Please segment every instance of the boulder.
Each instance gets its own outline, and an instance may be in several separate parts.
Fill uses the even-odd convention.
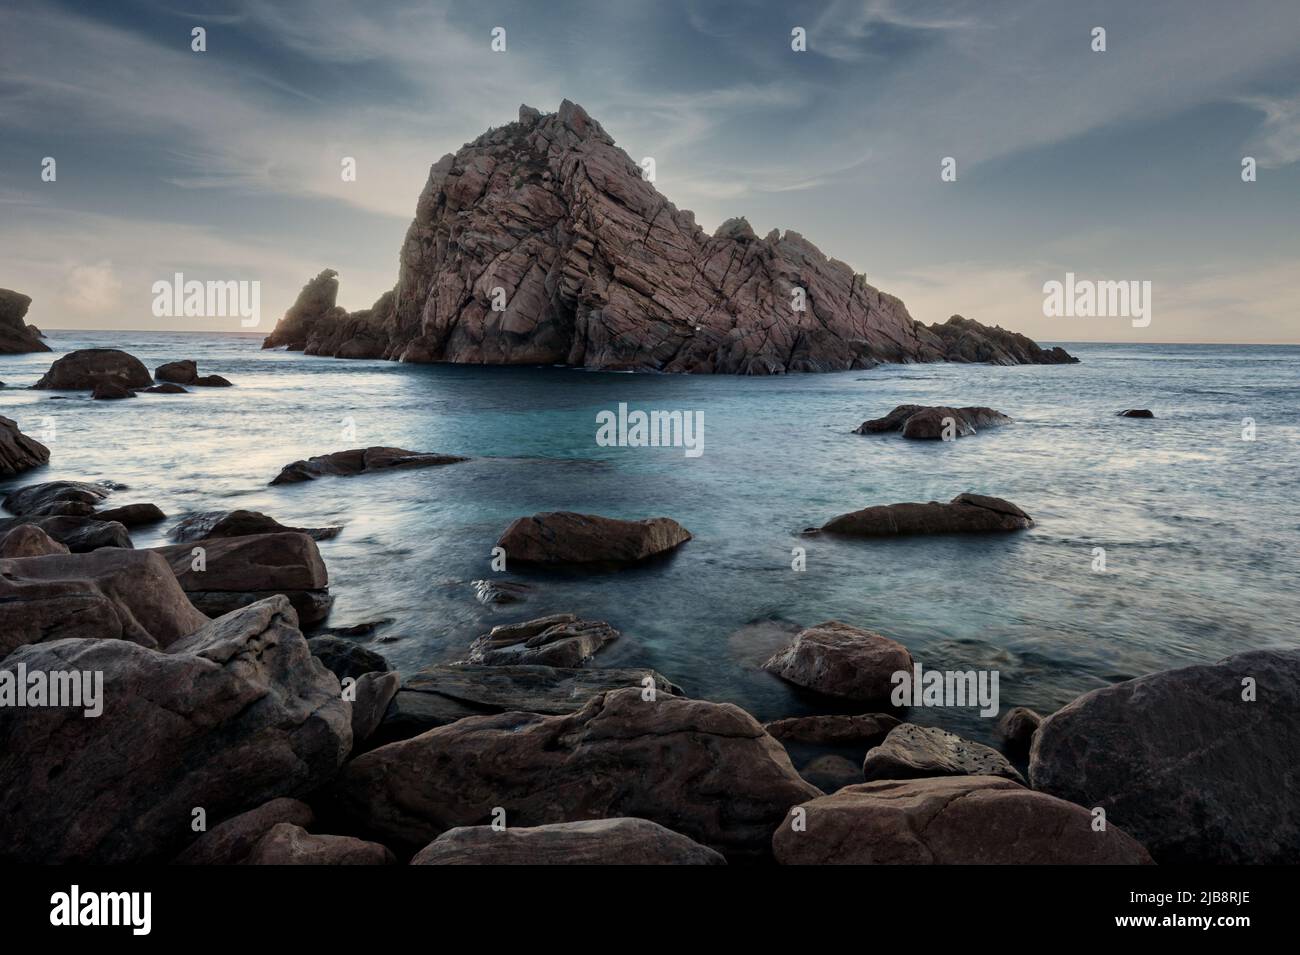
[[[356,678],[351,710],[351,722],[354,752],[359,752],[363,744],[367,743],[377,730],[400,687],[400,675],[390,671],[382,672],[370,671]]]
[[[428,666],[407,678],[387,711],[375,738],[386,742],[410,737],[468,716],[492,714],[515,710],[552,715],[576,712],[591,699],[606,692],[626,687],[643,688],[651,679],[657,694],[681,696],[683,691],[654,670],[633,668],[598,668],[566,669],[535,665],[505,666],[481,666],[457,664]]]
[[[229,817],[283,796],[292,798],[316,789],[335,774],[351,748],[350,713],[336,678],[311,658],[288,601],[275,597],[211,622],[161,652],[121,639],[67,639],[21,647],[4,660],[3,669],[103,673],[102,715],[89,719],[70,707],[0,707],[0,860],[10,864],[112,864],[166,861],[192,841],[193,809],[201,806],[214,820]]]
[[[773,835],[772,846],[777,862],[788,865],[861,864],[1021,865],[1150,864],[1152,860],[1141,844],[1112,824],[1103,831],[1093,830],[1093,816],[1086,808],[1028,789],[1007,779],[985,776],[949,776],[898,781],[879,781],[850,786],[802,805],[805,812],[802,832],[785,821]]]
[[[275,824],[257,843],[242,863],[248,865],[394,865],[397,858],[383,845],[347,836],[311,834],[301,827],[287,822]]]
[[[282,594],[290,599],[303,627],[318,623],[327,615],[332,599],[328,592],[328,574],[315,543],[306,533],[286,532],[227,538],[214,538],[153,548],[166,559],[192,603],[210,616],[217,616],[261,600],[273,594]],[[196,551],[202,551],[202,563],[198,559]]]
[[[1151,419],[1155,417],[1152,411],[1148,409],[1129,409],[1117,413],[1117,416],[1130,418]]]
[[[415,855],[410,863],[415,865],[726,865],[725,857],[713,850],[647,819],[622,817],[559,823],[532,827],[509,827],[501,831],[489,826],[464,826],[448,830]]]
[[[908,503],[874,506],[833,518],[820,528],[821,532],[850,536],[873,537],[934,534],[1007,532],[1034,527],[1034,521],[1017,506],[1002,499],[963,492],[948,503]]]
[[[1300,650],[1257,650],[1232,656],[1213,664],[1167,670],[1093,691],[1044,719],[1033,739],[1029,772],[1033,787],[1090,808],[1104,808],[1108,820],[1141,840],[1160,864],[1292,864],[1300,855],[1300,801],[1296,797],[1296,766],[1300,753]]]
[[[234,384],[220,375],[213,374],[211,375],[195,377],[190,383],[192,386],[201,387],[230,387]]]
[[[67,547],[51,538],[37,526],[30,524],[18,524],[6,532],[0,532],[0,558],[18,558],[71,553]]]
[[[990,427],[1011,423],[1011,418],[988,407],[967,407],[957,408],[942,406],[899,405],[885,417],[864,421],[854,433],[871,434],[896,431],[906,438],[925,440],[941,440],[947,432],[954,438],[976,434],[978,428]]]
[[[260,840],[277,824],[286,823],[302,827],[311,826],[314,821],[314,813],[308,805],[297,800],[283,797],[274,799],[260,806],[224,820],[200,836],[173,860],[172,865],[233,865],[242,863]]]
[[[26,516],[0,520],[0,535],[4,535],[16,527],[22,525],[33,525],[38,527],[50,537],[66,546],[74,553],[87,553],[103,548],[114,548],[129,549],[133,547],[128,530],[123,524],[115,521],[103,521],[93,517],[65,515],[43,516]]]
[[[23,322],[32,300],[29,296],[7,289],[0,289],[0,354],[18,354],[36,352],[47,352],[51,350],[41,339],[41,334],[38,329]]]
[[[213,511],[193,513],[187,516],[169,532],[169,538],[177,543],[213,538],[234,537],[283,532],[294,532],[306,534],[317,541],[335,538],[343,529],[337,526],[312,528],[284,526],[266,514],[247,510],[238,509],[230,511]]]
[[[371,751],[351,760],[331,789],[341,811],[361,828],[393,844],[421,848],[446,829],[491,823],[495,807],[504,807],[508,826],[532,826],[626,815],[650,819],[730,856],[763,856],[772,832],[791,806],[820,794],[796,774],[784,750],[752,717],[734,705],[691,701],[660,693],[654,701],[645,701],[639,688],[601,693],[572,715],[553,716],[516,712],[468,718]]]
[[[891,730],[882,743],[867,753],[863,765],[863,774],[868,781],[884,779],[894,780],[952,775],[996,776],[1024,783],[1023,778],[1005,757],[992,748],[937,728],[903,723]]]
[[[890,677],[897,671],[912,672],[913,660],[907,649],[899,643],[880,634],[836,621],[829,621],[799,632],[790,646],[774,655],[761,667],[794,684],[825,695],[864,701],[888,701],[894,685]]]
[[[140,389],[139,393],[169,394],[188,394],[188,390],[179,385],[171,383],[164,383],[146,388]]]
[[[784,743],[835,746],[871,747],[879,744],[900,721],[896,717],[886,714],[874,713],[858,715],[821,715],[782,719],[765,724],[764,728],[771,735]]]
[[[25,486],[7,494],[3,502],[4,509],[21,516],[30,515],[47,515],[61,513],[53,508],[67,504],[79,505],[84,511],[76,512],[78,516],[88,516],[115,488],[107,482],[90,483],[67,481],[54,481]]]
[[[116,521],[129,528],[157,523],[165,520],[166,516],[157,506],[151,503],[138,503],[124,505],[95,512],[94,517],[98,520],[108,522]]]
[[[23,433],[14,420],[0,415],[0,477],[6,477],[22,473],[47,463],[50,455],[49,449],[41,443]]]
[[[584,665],[606,644],[618,638],[620,633],[605,622],[580,620],[573,613],[559,613],[519,623],[497,626],[471,644],[468,660],[471,664],[496,665],[535,664],[565,668],[576,668]]]
[[[297,461],[285,466],[277,477],[268,483],[274,485],[307,481],[324,476],[351,476],[378,471],[430,467],[462,462],[468,458],[447,455],[418,452],[386,447],[373,447],[337,452]]]
[[[158,555],[145,551],[108,548],[85,554],[60,553],[0,560],[0,658],[21,645],[73,638],[123,639],[151,648],[166,647],[209,622],[187,599],[167,565]]]
[[[154,383],[146,367],[137,359],[122,350],[103,348],[91,348],[71,352],[56,360],[48,371],[33,387],[37,389],[62,390],[92,390],[101,385],[113,385],[123,389],[146,388]]]
[[[515,520],[497,541],[497,545],[505,550],[507,561],[548,566],[620,566],[632,564],[669,553],[693,536],[672,518],[660,517],[638,520],[625,520],[566,512],[546,512]]]
[[[855,762],[837,754],[825,754],[812,760],[800,768],[800,775],[811,784],[825,792],[830,793],[849,785],[862,783],[864,779],[861,767]]]
[[[166,363],[157,367],[154,373],[155,380],[162,382],[168,382],[182,385],[192,383],[197,377],[197,363],[192,360],[179,360]]]
[[[354,679],[371,672],[386,672],[391,668],[383,656],[346,639],[330,635],[310,637],[308,644],[311,653],[341,680],[350,677]]]
[[[135,392],[115,382],[101,382],[94,386],[91,396],[92,400],[117,400],[137,397]]]
[[[1004,741],[1007,751],[1017,756],[1023,756],[1028,754],[1033,737],[1042,721],[1042,717],[1033,710],[1026,707],[1015,707],[1002,716],[998,723],[998,731]]]

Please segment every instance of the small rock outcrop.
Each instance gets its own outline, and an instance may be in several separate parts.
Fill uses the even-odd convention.
[[[0,477],[6,477],[22,473],[48,463],[50,452],[46,446],[23,433],[14,420],[0,415]]]
[[[882,743],[868,752],[863,764],[863,774],[868,781],[884,779],[903,779],[952,775],[997,776],[1023,783],[1024,779],[1005,757],[992,748],[934,727],[925,727],[910,723],[902,723],[891,731]]]
[[[1063,364],[1078,363],[1077,359],[1058,346],[1045,350],[1025,336],[995,326],[989,327],[955,314],[946,323],[929,325],[929,330],[939,338],[944,359],[953,362],[967,362],[1003,365],[1038,364]]]
[[[55,481],[24,486],[8,493],[3,500],[3,509],[21,516],[49,516],[58,515],[89,516],[116,488],[111,483],[105,482],[90,483],[73,481]]]
[[[269,533],[294,532],[305,534],[317,541],[332,539],[342,531],[341,527],[323,527],[313,528],[285,526],[269,516],[259,512],[238,509],[231,511],[216,511],[200,512],[188,515],[169,532],[169,538],[177,543],[213,538],[237,537]]]
[[[155,380],[162,382],[168,382],[181,385],[192,383],[198,377],[197,370],[197,363],[192,360],[179,360],[166,363],[157,367],[154,373]]]
[[[873,434],[898,431],[905,438],[920,440],[940,440],[975,435],[978,429],[1011,423],[1009,417],[991,408],[974,406],[958,408],[943,406],[900,405],[884,417],[863,422],[854,432],[858,434]]]
[[[29,296],[7,289],[0,289],[0,354],[19,354],[37,352],[47,352],[51,350],[41,339],[41,334],[38,329],[23,322],[32,300]]]
[[[93,348],[73,351],[57,359],[46,374],[32,387],[36,389],[93,391],[100,386],[115,386],[120,389],[147,388],[153,384],[153,379],[148,370],[138,359],[119,349]]]
[[[913,658],[903,645],[880,634],[835,621],[829,621],[799,632],[790,646],[774,655],[761,667],[794,684],[824,695],[864,701],[887,701],[893,688],[892,674],[898,671],[912,672]]]
[[[727,860],[719,853],[647,819],[625,817],[560,823],[533,827],[509,827],[500,832],[491,826],[457,827],[444,833],[414,856],[412,865],[720,865]]]
[[[1156,417],[1150,409],[1129,409],[1117,413],[1117,416],[1129,418],[1146,419],[1152,419]]]
[[[467,461],[465,457],[411,451],[397,448],[372,447],[336,452],[290,463],[269,484],[275,485],[308,481],[325,476],[347,477],[379,471],[439,466]]]
[[[618,567],[633,564],[666,554],[692,538],[691,533],[671,518],[659,517],[640,520],[626,520],[568,512],[546,512],[516,519],[498,539],[497,546],[504,549],[507,561],[554,567]]]
[[[485,665],[500,665],[535,664],[564,668],[576,668],[584,665],[606,644],[618,638],[619,632],[605,622],[581,620],[573,613],[560,613],[514,624],[500,625],[476,640],[470,647],[468,663]]]
[[[1022,510],[1007,500],[964,492],[945,504],[936,502],[877,505],[836,517],[810,533],[822,532],[856,537],[884,537],[908,535],[1009,532],[1034,527],[1034,521]]]

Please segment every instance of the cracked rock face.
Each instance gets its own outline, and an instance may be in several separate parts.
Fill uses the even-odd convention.
[[[758,237],[744,219],[729,219],[710,236],[643,178],[640,168],[580,106],[565,100],[555,115],[521,107],[518,121],[490,131],[433,165],[401,250],[397,285],[369,309],[349,314],[336,304],[337,273],[327,269],[310,282],[263,345],[337,357],[508,364],[560,364],[610,370],[751,374],[867,368],[877,363],[945,360],[1017,362],[1069,360],[1041,350],[1026,338],[963,320],[929,328],[913,320],[900,300],[880,291],[792,230]]]
[[[912,778],[951,775],[999,776],[1023,783],[1023,777],[1002,754],[988,746],[968,740],[938,728],[904,723],[891,730],[883,742],[868,752],[863,763],[863,774],[867,780]]]
[[[507,826],[531,826],[622,816],[649,819],[727,855],[750,856],[765,854],[771,834],[791,806],[820,794],[798,776],[783,748],[748,714],[734,705],[685,700],[660,693],[654,701],[644,700],[638,689],[602,693],[573,715],[549,716],[518,712],[464,719],[366,753],[349,763],[333,787],[340,809],[356,824],[389,844],[419,849],[449,828],[491,824],[495,807],[505,808]]]
[[[1151,858],[1141,844],[1112,824],[1101,832],[1092,830],[1093,817],[1087,809],[1000,778],[985,776],[961,776],[873,782],[851,786],[804,804],[807,828],[799,832],[787,821],[776,830],[772,842],[777,861],[783,864],[1151,864]]]
[[[351,749],[350,711],[336,678],[311,657],[292,610],[284,597],[274,597],[212,622],[160,652],[125,640],[67,639],[22,647],[3,660],[4,669],[103,672],[102,715],[87,719],[80,707],[0,707],[0,860],[32,864],[149,862],[168,859],[193,839],[192,810],[202,806],[211,819],[223,819],[283,796],[294,797],[316,788],[335,773]]]
[[[1300,752],[1300,651],[1263,651],[1238,654],[1212,665],[1197,665],[1160,672],[1093,691],[1043,720],[1032,740],[1029,778],[1035,788],[1090,807],[1104,807],[1108,818],[1144,842],[1161,864],[1292,864],[1300,853],[1300,802],[1296,795],[1296,767]],[[1247,677],[1254,682],[1254,699],[1245,699]]]
[[[476,640],[470,647],[468,662],[472,664],[493,665],[537,664],[551,667],[572,668],[583,666],[606,644],[618,638],[620,633],[606,622],[581,620],[571,613],[561,613],[519,623],[498,626]]]

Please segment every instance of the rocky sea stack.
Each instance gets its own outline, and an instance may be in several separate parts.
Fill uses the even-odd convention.
[[[926,326],[912,319],[902,301],[878,290],[795,232],[774,230],[760,239],[743,218],[730,219],[710,235],[642,178],[641,169],[581,107],[566,100],[554,115],[521,106],[518,121],[490,131],[434,164],[402,247],[397,285],[368,309],[351,313],[336,305],[338,274],[327,268],[308,284],[263,345],[337,357],[495,364],[561,364],[607,370],[756,374],[865,368],[880,362],[952,361],[1006,364],[1072,362],[1060,347],[1046,352],[1026,337],[955,316],[945,324]]]
[[[32,299],[28,296],[10,289],[0,289],[0,354],[16,354],[36,352],[46,352],[52,350],[41,339],[41,333],[35,327],[23,323]]]

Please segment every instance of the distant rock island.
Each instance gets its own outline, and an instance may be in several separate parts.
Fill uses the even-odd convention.
[[[1003,364],[1059,364],[1077,361],[1060,348],[1043,349],[1024,336],[955,316],[946,323],[927,326],[912,319],[902,301],[879,290],[792,230],[758,237],[743,218],[729,219],[709,237],[688,211],[679,210],[642,176],[641,169],[581,107],[566,100],[555,115],[521,106],[518,121],[490,131],[434,164],[402,247],[397,285],[369,309],[350,313],[336,305],[337,272],[327,269],[310,282],[262,345],[342,358],[382,358],[402,361],[501,364],[561,364],[594,369],[756,375],[869,368],[880,362],[958,361]]]
[[[12,290],[0,288],[0,354],[18,354],[36,352],[43,352],[52,350],[41,339],[41,332],[34,326],[25,324],[24,319],[32,300],[29,296]]]

